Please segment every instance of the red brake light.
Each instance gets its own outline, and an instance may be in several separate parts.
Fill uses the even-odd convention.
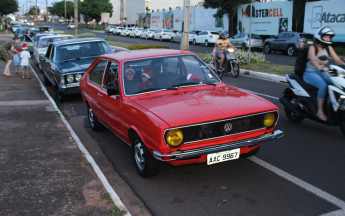
[[[210,34],[210,38],[213,38],[212,34],[211,36]]]
[[[246,41],[249,41],[249,39],[246,39]]]
[[[164,34],[162,35],[166,35],[168,34]]]

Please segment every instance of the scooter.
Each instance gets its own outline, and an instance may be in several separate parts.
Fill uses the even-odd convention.
[[[235,49],[233,48],[226,48],[224,53],[225,55],[225,59],[223,65],[223,67],[224,71],[220,72],[217,70],[215,68],[213,64],[214,60],[212,58],[211,67],[213,70],[218,72],[218,76],[222,79],[223,72],[224,73],[232,73],[230,74],[234,77],[238,77],[240,72],[240,70],[238,62],[235,54],[234,53]],[[217,58],[216,63],[217,61],[217,68],[220,68],[220,58]]]
[[[328,93],[325,99],[323,108],[324,112],[327,117],[327,121],[324,121],[318,118],[317,114],[317,95],[318,89],[308,84],[300,77],[287,71],[286,77],[290,88],[285,89],[283,93],[283,97],[279,98],[279,100],[284,106],[286,115],[289,120],[294,123],[300,123],[305,117],[327,125],[334,126],[339,126],[342,133],[345,135],[345,69],[341,67],[333,65],[329,65],[330,70],[328,74],[332,75],[331,79],[334,85],[328,85]],[[327,60],[328,56],[320,56],[319,60]]]

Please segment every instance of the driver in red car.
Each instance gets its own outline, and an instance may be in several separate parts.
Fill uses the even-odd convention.
[[[142,75],[141,73],[142,80],[140,84],[140,85],[143,91],[144,90],[149,89],[154,87],[152,78],[153,71],[151,67],[146,66],[143,70]]]

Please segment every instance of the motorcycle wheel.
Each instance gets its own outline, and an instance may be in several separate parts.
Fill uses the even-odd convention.
[[[345,111],[342,111],[341,114],[339,121],[339,125],[340,129],[344,136],[345,136]]]
[[[294,123],[298,123],[302,121],[305,118],[297,115],[297,114],[286,107],[283,109],[285,109],[285,113],[287,117],[290,121]],[[293,104],[294,104],[297,109],[300,107],[297,106],[298,100],[295,98],[288,98],[289,101]]]
[[[233,70],[231,70],[231,75],[236,78],[237,77],[239,76],[240,70],[239,65],[235,63],[232,63],[232,66]]]

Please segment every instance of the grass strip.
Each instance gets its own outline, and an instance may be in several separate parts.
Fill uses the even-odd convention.
[[[269,73],[270,74],[274,74],[282,76],[286,76],[285,75],[287,71],[292,72],[294,71],[294,67],[292,66],[283,65],[279,64],[271,63],[254,63],[250,64],[240,65],[240,68],[243,69],[259,72]]]

